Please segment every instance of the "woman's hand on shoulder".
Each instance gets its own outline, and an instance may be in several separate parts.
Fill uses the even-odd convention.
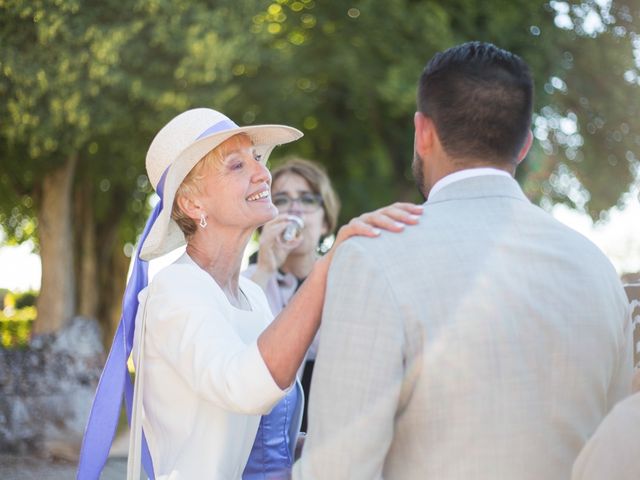
[[[413,225],[417,224],[423,211],[423,206],[405,202],[397,202],[392,204],[361,215],[352,219],[349,223],[340,228],[333,246],[329,254],[342,242],[353,236],[377,237],[381,232],[381,230],[387,230],[393,232],[399,232],[403,231],[406,225]]]
[[[413,225],[417,224],[423,211],[423,206],[404,202],[397,202],[392,204],[361,215],[352,219],[348,224],[342,227],[338,233],[336,240],[336,245],[341,236],[343,241],[352,236],[358,235],[363,236],[374,237],[379,235],[381,230],[387,230],[393,232],[399,232],[403,231],[406,225]]]

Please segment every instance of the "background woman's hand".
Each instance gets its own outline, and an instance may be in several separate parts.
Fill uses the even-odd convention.
[[[288,224],[290,215],[284,214],[280,214],[263,226],[259,242],[258,259],[255,272],[252,276],[252,280],[260,285],[264,288],[268,280],[283,264],[291,251],[297,247],[302,241],[302,237],[296,239],[286,243],[281,240],[281,234]]]

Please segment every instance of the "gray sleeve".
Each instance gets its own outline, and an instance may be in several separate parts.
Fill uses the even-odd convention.
[[[294,467],[294,479],[382,479],[385,458],[393,437],[394,419],[402,385],[403,367],[404,332],[399,309],[385,275],[373,255],[365,253],[366,238],[346,242],[337,251],[330,270],[323,313],[321,338],[312,381],[309,418],[310,426],[301,460]]]

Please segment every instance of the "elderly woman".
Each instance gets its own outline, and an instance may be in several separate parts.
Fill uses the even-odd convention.
[[[273,146],[298,139],[302,133],[290,127],[272,125],[239,127],[221,113],[208,109],[194,109],[178,115],[156,134],[147,155],[147,172],[162,201],[157,218],[146,228],[139,255],[143,261],[158,257],[186,243],[186,254],[157,274],[147,288],[140,292],[135,327],[135,352],[137,359],[136,397],[133,407],[133,426],[141,417],[151,462],[146,464],[147,472],[156,478],[185,479],[201,478],[240,479],[253,446],[260,419],[281,402],[296,403],[295,374],[319,326],[327,273],[332,252],[316,262],[300,289],[274,321],[263,291],[255,283],[239,275],[243,252],[254,230],[278,215],[270,194],[271,177],[264,163]],[[353,220],[338,233],[336,244],[353,235],[376,236],[378,227],[400,231],[397,221],[416,224],[419,207],[399,204]],[[261,472],[252,472],[253,478],[287,478],[286,466],[269,465]],[[95,438],[90,420],[83,446],[83,456],[91,456]],[[81,457],[78,478],[93,478],[85,467]],[[100,384],[91,417],[97,416],[100,393]],[[137,452],[129,462],[135,476]],[[133,447],[139,442],[134,428]]]
[[[272,201],[280,213],[277,217],[264,225],[261,231],[257,261],[251,264],[243,274],[247,276],[263,288],[274,316],[280,313],[312,270],[315,263],[320,257],[324,239],[333,233],[336,227],[340,204],[337,196],[326,173],[319,165],[304,159],[293,157],[272,171]],[[304,415],[301,422],[301,430],[306,431],[306,414],[311,380],[317,348],[318,334],[314,340],[307,353],[300,375],[305,398]],[[298,238],[288,239],[283,235],[292,221],[302,224],[301,234]]]

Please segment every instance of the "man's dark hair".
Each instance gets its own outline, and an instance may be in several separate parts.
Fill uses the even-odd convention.
[[[439,138],[447,154],[456,159],[472,158],[490,162],[514,162],[526,139],[531,124],[533,94],[533,82],[527,64],[516,55],[488,43],[468,42],[437,54],[429,61],[420,78],[418,93],[418,110],[433,120]]]

